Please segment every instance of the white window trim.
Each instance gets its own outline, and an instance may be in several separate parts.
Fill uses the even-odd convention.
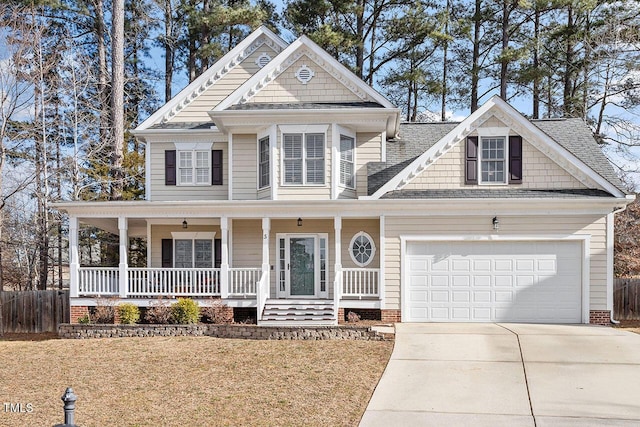
[[[373,238],[368,233],[364,231],[360,231],[353,236],[350,242],[348,249],[351,259],[357,267],[365,267],[369,265],[375,257],[376,251],[376,246]],[[363,236],[367,238],[371,244],[372,248],[371,255],[367,261],[363,263],[359,262],[355,257],[353,253],[353,246],[356,240],[359,236]]]
[[[283,187],[301,187],[305,186],[314,187],[323,187],[327,185],[327,155],[326,151],[327,143],[327,136],[329,125],[279,125],[280,133],[280,185]],[[285,179],[284,166],[285,155],[284,154],[284,134],[302,134],[302,174],[303,182],[300,184],[286,183]],[[306,174],[306,134],[311,134],[313,133],[322,133],[324,136],[323,142],[324,178],[324,183],[307,183]]]
[[[354,190],[357,188],[357,184],[356,177],[357,176],[356,169],[357,162],[356,155],[356,151],[357,144],[356,133],[346,128],[338,126],[338,130],[339,132],[337,140],[338,142],[338,151],[337,149],[338,157],[337,161],[338,167],[338,178],[337,182],[339,187],[347,189]],[[353,165],[353,186],[349,186],[341,183],[341,179],[340,166],[342,160],[341,157],[341,146],[340,148],[341,138],[343,135],[353,139],[353,157],[352,161]]]
[[[270,189],[274,180],[273,159],[272,160],[273,154],[271,149],[272,143],[272,136],[269,128],[257,134],[257,153],[256,157],[257,173],[257,177],[256,186],[257,190],[263,190]],[[265,186],[261,186],[260,165],[260,143],[263,138],[268,138],[268,152],[269,158],[268,162],[269,172],[269,183]]]
[[[510,128],[492,127],[477,128],[478,139],[477,156],[478,154],[477,169],[478,185],[485,186],[504,186],[509,185],[509,134]],[[483,138],[504,138],[504,181],[500,182],[482,181],[482,142]]]
[[[212,178],[212,160],[211,149],[207,150],[201,149],[178,149],[176,152],[176,186],[189,187],[193,187],[210,186]],[[192,167],[191,165],[192,173],[192,178],[191,182],[181,182],[180,165],[180,153],[189,152],[192,154]],[[198,169],[196,165],[196,157],[198,152],[207,153],[208,165],[208,181],[199,183],[197,181],[197,177],[196,170]]]
[[[172,241],[173,249],[173,260],[172,260],[174,267],[176,263],[175,259],[176,255],[175,244],[176,240],[191,240],[192,242],[192,261],[196,260],[195,259],[195,240],[210,240],[212,249],[211,253],[212,259],[211,267],[208,268],[214,268],[215,262],[215,232],[171,232],[173,243]]]

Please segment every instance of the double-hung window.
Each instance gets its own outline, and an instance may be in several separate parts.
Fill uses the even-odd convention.
[[[354,155],[355,141],[353,137],[344,135],[340,135],[340,185],[350,188],[355,188],[354,169]]]
[[[506,183],[506,146],[505,137],[482,137],[480,153],[481,157],[480,162],[481,171],[480,175],[482,183]]]
[[[177,268],[213,268],[213,241],[210,239],[175,239],[174,242],[175,247],[174,254],[174,266]]]
[[[270,186],[270,149],[269,136],[261,138],[258,145],[259,153],[259,188],[264,188]]]
[[[324,184],[325,166],[324,151],[325,133],[285,133],[283,136],[283,166],[284,170],[283,177],[284,184],[291,185]]]
[[[178,151],[178,185],[208,185],[211,183],[210,172],[210,151],[190,150],[185,151]]]

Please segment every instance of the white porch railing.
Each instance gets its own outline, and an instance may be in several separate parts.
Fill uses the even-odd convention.
[[[128,295],[135,296],[159,296],[163,295],[172,296],[220,296],[220,269],[208,269],[146,268],[128,268],[129,290]]]
[[[264,310],[269,294],[269,272],[265,271],[266,272],[262,272],[262,276],[257,284],[256,294],[257,304],[257,320],[259,323],[262,319],[262,314]]]
[[[343,268],[343,279],[342,296],[354,298],[367,298],[379,296],[379,269],[365,268]]]
[[[229,292],[230,296],[239,295],[246,296],[256,295],[256,285],[261,280],[262,270],[261,268],[229,268]]]
[[[98,296],[119,295],[119,269],[116,267],[80,267],[78,273],[79,284],[78,291],[80,295],[93,295]]]

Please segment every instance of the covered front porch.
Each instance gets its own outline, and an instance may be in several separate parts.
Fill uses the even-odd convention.
[[[279,319],[290,321],[301,319],[313,320],[317,323],[335,324],[339,321],[340,309],[380,309],[383,291],[379,247],[382,222],[380,218],[306,217],[301,216],[252,218],[223,216],[206,218],[189,216],[160,217],[120,216],[114,218],[71,215],[69,222],[70,262],[70,293],[72,305],[94,306],[96,298],[113,297],[145,307],[157,299],[193,298],[205,305],[210,298],[219,298],[230,308],[255,308],[258,324],[267,324]],[[90,266],[81,264],[78,236],[81,224],[92,225],[117,234],[119,243],[117,266]],[[146,240],[146,267],[130,266],[128,262],[133,237]]]

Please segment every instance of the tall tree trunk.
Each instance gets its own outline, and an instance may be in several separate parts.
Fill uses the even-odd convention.
[[[444,31],[445,37],[443,45],[443,58],[442,81],[441,106],[441,121],[446,121],[446,101],[448,93],[448,47],[449,28],[449,24],[451,9],[451,0],[447,0],[446,5],[445,16],[445,20]]]
[[[506,51],[508,50],[509,44],[510,10],[510,0],[503,0],[502,29],[501,47],[500,70],[500,97],[505,100],[507,99],[507,85],[508,63],[508,59],[506,56]]]
[[[105,40],[106,28],[104,18],[104,5],[103,0],[94,0],[95,22],[95,31],[97,44],[98,62],[98,91],[100,130],[99,129],[100,138],[99,145],[105,145],[109,139],[110,135],[109,131],[110,127],[109,90],[108,83],[109,79],[107,61],[107,50]],[[101,189],[101,193],[104,197],[108,193],[108,187],[107,180],[103,180],[100,185]]]
[[[111,105],[113,150],[112,155],[112,173],[111,196],[112,200],[122,200],[123,184],[124,128],[124,0],[113,0],[112,25],[112,88]]]
[[[573,72],[574,43],[572,37],[574,29],[573,10],[572,5],[569,3],[567,13],[567,21],[565,53],[565,67],[563,79],[563,110],[565,115],[569,116],[573,115],[573,103],[572,99],[573,85],[573,80],[572,76]]]
[[[356,68],[355,66],[356,75],[361,79],[363,78],[364,58],[364,16],[365,0],[357,0],[356,7],[357,7],[356,26],[356,36],[357,40],[356,49]]]
[[[540,7],[538,2],[535,3],[534,20],[534,38],[533,61],[533,68],[534,74],[533,78],[532,101],[532,119],[539,119],[540,97],[540,74],[539,76],[540,68],[539,58],[540,48]]]
[[[479,58],[481,34],[480,35],[481,27],[481,14],[482,0],[475,0],[475,9],[473,19],[474,23],[473,42],[472,67],[471,72],[471,93],[470,108],[471,112],[477,111],[478,107],[479,65]]]
[[[165,0],[164,6],[165,36],[165,102],[168,102],[172,97],[172,86],[174,62],[174,51],[173,28],[173,17],[172,0]]]

